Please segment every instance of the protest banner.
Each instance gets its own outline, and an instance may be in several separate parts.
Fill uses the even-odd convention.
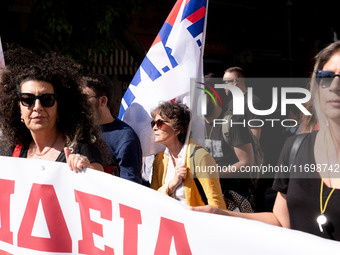
[[[101,172],[89,169],[79,173],[70,171],[67,164],[47,161],[18,158],[0,157],[0,220],[0,254],[42,254],[46,255],[67,254],[169,254],[314,254],[325,253],[329,255],[338,253],[340,249],[340,242],[332,241],[298,231],[281,228],[254,221],[204,213],[194,212],[174,199],[141,185]]]

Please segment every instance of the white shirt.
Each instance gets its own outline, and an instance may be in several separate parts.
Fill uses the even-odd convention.
[[[165,180],[165,184],[168,184],[173,178],[175,174],[175,168],[169,151],[167,147],[164,152],[164,155],[169,158],[168,163],[166,175]],[[184,182],[182,182],[176,189],[174,193],[175,198],[181,202],[181,203],[186,205],[186,200],[184,188]],[[178,162],[182,162],[183,165],[185,161],[184,145],[178,155]]]

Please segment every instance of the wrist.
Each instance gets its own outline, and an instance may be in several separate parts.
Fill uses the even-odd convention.
[[[177,185],[174,185],[172,181],[171,181],[167,184],[167,188],[168,192],[167,194],[170,196],[174,196],[173,195],[175,192]]]

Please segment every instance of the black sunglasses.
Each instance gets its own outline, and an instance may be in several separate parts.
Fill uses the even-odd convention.
[[[22,105],[26,107],[30,107],[34,105],[37,98],[40,102],[43,107],[51,107],[54,105],[56,98],[56,94],[50,94],[48,93],[37,96],[33,94],[29,93],[19,93],[19,99]]]
[[[336,77],[340,77],[340,74],[335,74],[334,72],[323,70],[317,70],[315,71],[316,77],[316,81],[319,86],[325,87],[329,87],[331,84],[335,76]]]
[[[151,122],[151,128],[154,129],[152,128],[156,125],[158,129],[161,129],[164,124],[164,123],[169,122],[164,120],[158,119],[157,121],[153,120]]]

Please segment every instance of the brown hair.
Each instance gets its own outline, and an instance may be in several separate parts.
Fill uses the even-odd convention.
[[[151,115],[153,118],[158,114],[162,117],[167,117],[170,121],[171,124],[175,131],[180,131],[178,138],[181,143],[184,144],[188,130],[189,125],[191,117],[190,109],[184,104],[179,102],[164,102],[160,104],[153,110],[152,109]]]

